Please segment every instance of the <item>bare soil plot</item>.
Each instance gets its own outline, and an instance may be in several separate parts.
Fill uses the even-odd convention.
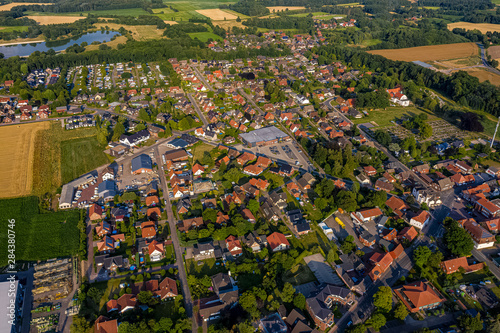
[[[33,178],[33,160],[35,152],[34,146],[36,135],[39,130],[44,130],[49,128],[49,122],[41,122],[39,123],[34,123],[6,126],[0,127],[0,139],[3,149],[0,150],[0,167],[2,171],[0,174],[0,186],[2,190],[0,193],[0,198],[28,195],[31,194]]]
[[[207,17],[208,17],[213,20],[236,20],[237,16],[231,13],[226,12],[220,9],[204,9],[202,10],[196,10],[196,12]]]
[[[87,18],[84,16],[62,16],[56,15],[52,16],[48,15],[43,15],[45,16],[26,16],[29,18],[34,20],[38,23],[42,25],[59,24],[72,23],[79,20]]]
[[[455,28],[459,28],[469,30],[478,30],[482,33],[484,34],[488,32],[488,31],[493,32],[500,32],[500,24],[481,23],[459,22],[454,22],[456,23],[452,23],[448,24],[448,28],[449,30],[453,30]]]
[[[478,54],[478,46],[474,43],[457,43],[455,44],[447,44],[426,46],[398,49],[389,49],[368,51],[368,53],[380,55],[392,60],[409,61],[424,61],[443,60],[463,58],[472,56]]]
[[[302,10],[306,8],[302,6],[273,6],[271,7],[267,7],[271,13],[274,12],[285,11]]]
[[[179,23],[175,21],[172,21],[164,20],[164,23],[171,25],[174,25]]]
[[[51,5],[54,3],[41,3],[19,2],[14,2],[0,6],[0,11],[9,11],[13,8],[17,6],[24,5]]]

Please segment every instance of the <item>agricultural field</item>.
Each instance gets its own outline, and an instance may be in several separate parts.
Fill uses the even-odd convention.
[[[196,10],[196,12],[211,19],[212,20],[236,20],[238,16],[235,15],[231,13],[224,11],[220,9],[204,9],[202,10]]]
[[[302,10],[306,8],[302,6],[270,6],[272,7],[267,7],[271,13],[285,11]]]
[[[39,16],[35,15],[31,15],[26,17],[34,20],[38,23],[42,25],[56,24],[73,23],[81,19],[82,19],[86,18],[82,16],[70,16],[48,15],[41,15]]]
[[[491,72],[486,69],[482,68],[474,68],[470,69],[466,69],[466,72],[471,75],[478,78],[480,82],[488,81],[492,84],[495,85],[500,86],[500,75]]]
[[[153,13],[160,18],[165,21],[179,21],[177,22],[187,21],[192,18],[205,19],[206,17],[196,12],[197,8],[191,5],[182,6],[174,5],[172,7],[176,8],[179,12],[175,12],[169,8],[163,8],[153,9]],[[185,9],[187,10],[180,10]]]
[[[28,195],[31,194],[33,182],[35,149],[34,148],[35,141],[39,132],[46,130],[50,127],[47,122],[41,122],[39,123],[34,123],[18,125],[6,126],[0,128],[0,140],[3,148],[0,152],[0,167],[3,171],[0,175],[0,185],[2,189],[0,193],[0,198]]]
[[[488,32],[488,31],[493,32],[500,32],[500,24],[481,23],[459,22],[454,22],[456,23],[452,23],[448,24],[448,28],[449,30],[453,30],[455,28],[460,28],[468,30],[478,30],[482,33],[484,34]]]
[[[129,31],[133,39],[140,41],[150,40],[155,39],[159,39],[163,38],[163,30],[159,30],[156,26],[140,25],[125,25],[113,23],[98,23],[94,25],[99,29],[107,27],[113,30],[118,30],[122,27],[128,31]],[[120,43],[118,42],[116,45]]]
[[[72,168],[70,157],[65,156],[63,161],[63,145],[68,145],[68,143],[63,144],[65,141],[84,138],[90,142],[96,139],[96,128],[84,128],[68,131],[61,128],[59,123],[52,123],[50,129],[46,129],[38,132],[36,136],[35,143],[32,147],[38,153],[34,155],[33,164],[37,166],[37,170],[33,170],[33,189],[32,194],[41,196],[47,193],[54,193],[62,184],[63,174],[62,167],[64,162],[65,168]],[[93,144],[89,143],[88,148],[95,148],[95,151],[82,152],[84,155],[85,165],[89,167],[88,171],[81,168],[76,170],[82,174],[96,168],[104,163],[101,157],[103,153],[103,147],[99,152]],[[83,161],[79,156],[78,160]]]
[[[494,59],[498,61],[500,61],[500,45],[495,45],[497,46],[491,46],[486,50],[487,54],[488,54]],[[500,68],[500,65],[499,66]]]
[[[16,261],[33,261],[73,255],[78,251],[79,245],[79,231],[77,227],[79,219],[79,211],[73,210],[40,214],[39,210],[37,197],[31,196],[12,199],[6,199],[0,200],[0,218],[3,222],[9,219],[15,219],[15,225],[14,229],[16,237]],[[0,266],[7,265],[7,246],[0,247]],[[0,233],[0,244],[7,244],[7,231]],[[6,224],[3,225],[7,228]]]
[[[24,5],[51,5],[54,3],[40,3],[22,2],[14,2],[0,6],[0,11],[9,11],[13,8],[17,6]]]
[[[434,45],[399,49],[389,49],[368,51],[368,53],[380,55],[392,60],[407,61],[424,61],[443,60],[464,58],[479,54],[478,53],[478,46],[474,43],[457,43],[453,44]]]
[[[365,6],[357,2],[353,2],[353,3],[342,4],[338,4],[337,6],[346,7],[363,7]]]
[[[203,42],[207,42],[209,39],[216,40],[221,40],[223,39],[219,36],[211,32],[199,32],[195,33],[189,33],[189,36],[193,39],[197,38],[201,41]]]
[[[103,148],[97,141],[96,137],[89,137],[83,138],[61,141],[62,178],[62,184],[67,183],[85,173],[96,168],[98,166],[106,164],[109,160],[103,152]]]

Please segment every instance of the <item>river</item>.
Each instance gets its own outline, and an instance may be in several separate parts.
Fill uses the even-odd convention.
[[[94,42],[105,42],[110,41],[112,37],[120,33],[113,31],[96,31],[98,32],[87,33],[78,37],[58,41],[54,41],[35,43],[11,45],[0,46],[0,53],[4,54],[5,58],[16,56],[28,56],[37,51],[44,52],[52,49],[55,51],[62,51],[72,45],[87,42],[89,45]]]

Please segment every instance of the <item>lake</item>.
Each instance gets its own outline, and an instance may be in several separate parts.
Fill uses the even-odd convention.
[[[45,52],[52,48],[55,51],[62,51],[75,44],[80,44],[86,41],[89,45],[94,42],[105,42],[110,41],[112,37],[119,34],[119,32],[111,31],[96,31],[98,32],[87,33],[78,37],[58,41],[54,41],[35,43],[0,46],[0,53],[3,53],[5,58],[16,56],[28,56],[36,51]]]

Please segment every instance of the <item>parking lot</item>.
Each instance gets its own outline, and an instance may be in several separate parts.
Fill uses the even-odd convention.
[[[280,160],[296,167],[307,169],[309,171],[313,171],[314,167],[313,166],[308,159],[297,147],[296,143],[292,141],[293,142],[288,142],[278,143],[274,145],[270,146],[256,147],[249,148],[245,148],[245,150],[249,150],[256,154],[264,155],[270,158]]]

